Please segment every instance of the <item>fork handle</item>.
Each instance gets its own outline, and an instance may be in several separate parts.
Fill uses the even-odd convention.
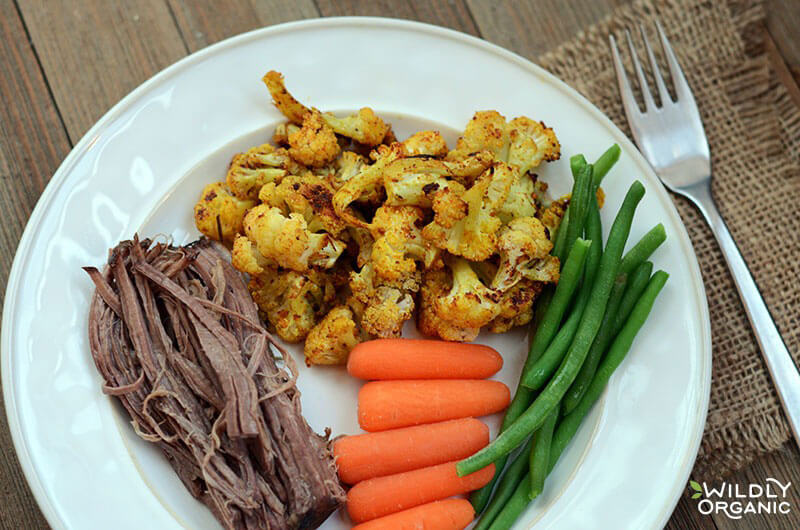
[[[697,205],[710,226],[721,249],[729,268],[766,363],[788,419],[796,442],[800,446],[800,373],[785,344],[746,264],[724,221],[720,215],[712,196],[708,181],[685,190],[685,195]]]

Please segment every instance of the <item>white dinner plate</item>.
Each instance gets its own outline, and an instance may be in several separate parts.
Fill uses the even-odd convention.
[[[476,109],[496,109],[509,118],[523,114],[553,126],[562,145],[562,160],[540,168],[556,195],[570,189],[568,157],[580,152],[593,160],[614,141],[622,147],[622,158],[604,182],[608,199],[602,215],[606,231],[631,181],[641,179],[648,191],[636,214],[631,240],[635,241],[658,221],[664,223],[669,238],[652,260],[672,275],[629,354],[549,478],[544,491],[519,520],[514,528],[653,528],[666,523],[686,483],[698,449],[707,410],[711,371],[711,344],[708,312],[697,260],[679,216],[653,172],[624,134],[578,93],[527,60],[481,40],[446,29],[405,21],[370,18],[316,19],[266,28],[229,39],[185,58],[144,83],[108,112],[82,139],[59,168],[37,204],[19,245],[7,288],[2,326],[2,383],[11,432],[23,470],[47,520],[54,528],[218,528],[209,511],[189,495],[156,449],[134,435],[121,408],[100,391],[101,381],[91,361],[87,337],[87,309],[94,288],[81,266],[103,264],[109,248],[138,232],[146,237],[165,233],[181,244],[196,238],[191,209],[204,184],[221,179],[233,153],[267,140],[281,119],[260,79],[269,68],[283,72],[289,89],[303,102],[325,110],[348,111],[369,105],[390,122],[400,138],[422,127],[440,128],[452,143]],[[340,368],[303,368],[299,379],[304,415],[317,432],[330,425],[334,435],[357,432],[356,396],[359,385]],[[501,335],[482,334],[478,340],[502,352],[506,365],[496,377],[514,388],[526,350],[525,329]],[[345,528],[350,522],[339,512],[326,521],[325,529]],[[487,418],[495,435],[500,417]]]

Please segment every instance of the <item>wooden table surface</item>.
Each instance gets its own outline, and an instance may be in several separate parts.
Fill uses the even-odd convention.
[[[121,98],[146,79],[186,55],[222,39],[252,29],[297,19],[343,15],[369,15],[413,19],[448,27],[486,39],[532,59],[568,39],[627,0],[530,0],[516,4],[475,0],[428,1],[424,0],[373,1],[295,0],[291,2],[251,0],[140,0],[121,2],[102,0],[0,0],[0,207],[4,222],[0,224],[0,294],[4,291],[14,252],[31,210],[55,169],[88,128]],[[782,450],[762,458],[728,479],[735,484],[763,483],[768,476],[791,483],[792,514],[780,516],[749,515],[737,522],[720,515],[704,516],[697,511],[696,502],[683,497],[667,527],[676,529],[717,528],[800,528],[800,453],[789,443]],[[0,413],[0,527],[11,529],[41,528],[47,526],[25,482],[15,456],[5,416]],[[800,91],[795,83],[800,77],[800,0],[768,0],[769,14],[765,30],[770,57],[783,82],[800,105]]]

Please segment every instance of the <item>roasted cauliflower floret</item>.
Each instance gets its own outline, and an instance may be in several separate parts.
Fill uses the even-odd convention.
[[[418,132],[401,142],[405,156],[424,156],[442,157],[446,155],[448,151],[446,142],[442,136],[438,131],[427,130]]]
[[[285,149],[275,149],[271,144],[264,144],[252,148],[244,153],[236,154],[232,159],[226,177],[226,183],[234,195],[241,199],[255,199],[261,187],[267,183],[278,182],[287,174],[287,166],[289,166],[289,158]]]
[[[460,160],[472,153],[485,150],[490,151],[498,160],[506,161],[508,157],[509,139],[505,117],[493,110],[476,112],[465,128],[464,132],[457,142],[456,148],[446,155],[448,160]]]
[[[305,115],[300,129],[288,135],[289,155],[295,160],[307,166],[314,167],[320,167],[330,163],[338,156],[341,149],[333,129],[325,123],[320,112],[315,109]]]
[[[348,226],[347,233],[352,243],[357,247],[353,253],[356,257],[356,263],[359,268],[364,266],[370,259],[374,242],[374,240],[368,228]]]
[[[506,200],[499,210],[498,215],[503,223],[507,223],[512,219],[520,217],[532,217],[536,215],[538,209],[537,204],[537,199],[536,182],[535,178],[528,174],[518,174],[511,186],[510,191]]]
[[[293,123],[288,122],[277,125],[272,138],[273,143],[280,146],[286,147],[290,146],[288,141],[289,135],[299,131],[300,127]]]
[[[496,250],[496,233],[502,224],[497,212],[506,199],[515,176],[514,172],[508,165],[498,162],[488,169],[476,180],[475,184],[462,195],[459,201],[455,198],[442,205],[434,204],[435,216],[433,222],[424,227],[422,232],[424,237],[440,248],[473,261],[481,261],[490,257]],[[464,210],[461,201],[466,205],[466,214],[462,217]]]
[[[335,171],[331,177],[330,182],[334,189],[338,190],[348,181],[360,173],[367,163],[366,159],[357,153],[350,151],[344,151],[336,161]]]
[[[459,161],[479,150],[488,150],[498,160],[508,164],[516,170],[516,176],[509,194],[508,204],[502,206],[499,214],[503,222],[507,222],[512,218],[518,216],[533,216],[537,212],[535,181],[528,173],[537,167],[543,160],[552,161],[560,158],[560,146],[552,129],[527,117],[518,117],[506,123],[505,118],[495,111],[482,111],[476,113],[467,126],[455,149],[447,155],[448,160]]]
[[[353,211],[350,205],[362,198],[372,196],[383,191],[383,172],[387,166],[402,154],[398,143],[391,146],[380,146],[375,152],[375,162],[370,165],[363,165],[358,173],[347,179],[334,195],[332,202],[336,213],[350,225],[367,228],[368,224]]]
[[[507,162],[518,169],[521,174],[525,174],[539,166],[543,160],[550,162],[560,159],[560,145],[553,130],[545,126],[543,122],[537,122],[524,116],[515,118],[508,123],[507,130],[510,142]]]
[[[550,239],[554,240],[569,203],[569,196],[565,196],[542,206],[545,206],[539,213],[538,217],[547,230]]]
[[[273,183],[262,187],[258,197],[261,202],[281,209],[285,214],[298,213],[303,216],[311,232],[325,231],[336,238],[345,227],[345,224],[334,211],[332,203],[333,191],[327,181],[311,175],[300,176],[289,175],[277,186]]]
[[[359,330],[352,310],[344,304],[331,309],[325,317],[308,333],[304,346],[304,352],[307,365],[338,365],[346,363],[349,353],[361,340]]]
[[[368,107],[363,107],[357,113],[343,118],[339,118],[330,113],[324,113],[323,118],[328,126],[338,134],[352,139],[362,144],[369,146],[376,146],[382,143],[386,135],[389,130],[389,126]]]
[[[533,319],[533,305],[545,284],[541,282],[523,279],[505,292],[500,299],[499,303],[500,309],[499,314],[487,326],[488,331],[495,333],[503,333],[515,327],[527,324]]]
[[[500,211],[500,216],[504,223],[514,217],[524,217],[536,215],[538,207],[537,202],[539,191],[542,185],[530,172],[540,165],[543,160],[550,161],[557,160],[560,156],[560,146],[552,129],[545,127],[543,123],[534,121],[526,117],[518,117],[511,121],[507,126],[510,143],[507,162],[518,171],[517,178],[512,185],[508,199]]]
[[[445,228],[452,228],[459,221],[466,217],[468,209],[467,203],[462,199],[457,191],[451,188],[447,188],[435,194],[432,201],[432,209],[435,215],[435,220],[438,225]]]
[[[530,278],[542,281],[557,281],[559,268],[558,259],[549,255],[553,245],[542,222],[533,217],[520,217],[513,220],[503,228],[498,237],[498,249],[501,259],[497,273],[492,282],[492,287],[503,292],[515,285],[522,277],[526,277],[530,274],[546,273],[545,278]],[[539,263],[543,261],[549,264]]]
[[[361,326],[364,332],[381,338],[400,337],[404,322],[411,318],[415,304],[411,292],[399,286],[383,282],[377,276],[373,265],[370,261],[358,272],[351,273],[350,286],[353,297],[362,307]]]
[[[445,260],[452,273],[452,287],[446,296],[439,298],[434,301],[435,314],[441,319],[461,328],[479,328],[487,324],[498,315],[501,308],[498,302],[502,294],[483,284],[469,262],[462,258],[455,257]]]
[[[446,269],[430,270],[424,273],[419,296],[419,307],[417,315],[417,326],[419,331],[425,335],[452,341],[467,342],[474,340],[480,332],[480,328],[472,327],[460,327],[440,317],[436,311],[436,301],[447,296],[453,286],[450,272]]]
[[[386,204],[395,206],[408,205],[430,207],[433,195],[442,190],[452,187],[455,194],[460,195],[464,193],[465,189],[463,185],[454,180],[450,180],[451,172],[441,160],[427,157],[399,158],[386,165],[383,174],[383,182],[387,195]]]
[[[252,208],[246,215],[243,223],[245,235],[254,243],[258,251],[263,257],[276,263],[280,266],[300,272],[308,271],[310,267],[330,268],[345,248],[345,244],[326,233],[311,233],[302,214],[292,213],[287,217],[279,209],[263,203]]]
[[[421,236],[420,228],[423,223],[423,210],[412,206],[383,206],[377,210],[370,226],[370,230],[375,241],[372,247],[371,259],[374,265],[376,274],[383,280],[402,283],[405,288],[414,290],[418,289],[420,267],[416,264],[420,262],[428,269],[441,253]]]
[[[232,243],[236,235],[243,230],[243,220],[247,211],[256,203],[251,200],[241,200],[230,193],[223,182],[217,182],[206,185],[199,200],[194,207],[194,217],[196,226],[200,232],[211,239],[228,243]]]
[[[495,162],[495,156],[489,151],[485,151],[476,152],[458,160],[444,160],[443,162],[450,172],[453,179],[459,182],[466,187],[471,187],[477,178],[488,168]]]
[[[341,155],[335,162],[334,170],[330,174],[327,179],[335,191],[341,189],[349,180],[358,175],[369,165],[365,157],[353,151],[344,151]],[[381,179],[377,179],[373,185],[365,190],[353,201],[361,205],[374,206],[380,205],[384,198],[383,191],[379,185]]]
[[[499,160],[508,163],[517,168],[520,174],[524,174],[538,166],[542,160],[552,161],[560,158],[560,145],[553,130],[542,123],[523,116],[514,119],[507,123],[505,117],[495,111],[477,111],[466,127],[455,148],[447,156],[447,160],[460,160],[477,151],[488,150]]]
[[[290,120],[294,124],[301,125],[305,117],[310,111],[290,94],[285,87],[283,76],[279,72],[273,71],[269,71],[262,79],[266,85],[272,97],[273,102],[280,112]]]
[[[338,134],[352,139],[362,144],[373,146],[379,145],[390,130],[389,126],[368,107],[363,107],[355,114],[340,119],[329,112],[320,116],[324,123]],[[285,86],[283,76],[275,71],[270,71],[263,78],[275,105],[290,121],[298,125],[303,124],[309,113],[318,111],[308,108],[303,105],[289,93]]]
[[[324,275],[312,270],[303,274],[288,270],[266,269],[263,274],[252,277],[248,287],[254,300],[276,333],[285,341],[293,343],[303,340],[314,326],[317,320],[327,309],[335,296],[335,289]]]
[[[241,272],[254,276],[264,274],[266,269],[277,266],[275,261],[264,257],[257,249],[247,236],[237,235],[233,244],[232,255],[232,265]]]

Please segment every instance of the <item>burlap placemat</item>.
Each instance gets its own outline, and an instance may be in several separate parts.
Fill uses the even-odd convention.
[[[539,63],[582,93],[630,135],[619,97],[608,45],[608,33],[616,33],[618,42],[624,42],[624,30],[643,23],[652,43],[656,43],[655,20],[659,20],[673,45],[696,97],[705,126],[713,158],[713,191],[720,209],[749,266],[796,362],[800,340],[798,317],[800,301],[800,111],[773,76],[762,45],[764,11],[761,3],[740,1],[642,0],[616,10],[610,17],[539,59]],[[686,225],[702,269],[710,311],[713,342],[713,368],[710,410],[693,477],[708,480],[718,479],[750,462],[756,455],[777,449],[791,436],[765,366],[721,254],[709,229],[691,204],[677,196],[672,197]]]

